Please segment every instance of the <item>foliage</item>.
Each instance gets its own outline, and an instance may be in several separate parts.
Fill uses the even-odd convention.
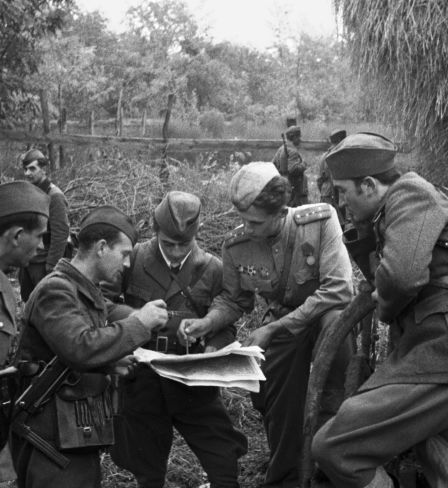
[[[404,0],[376,0],[368,2],[360,2],[356,0],[336,0],[336,4],[341,11],[344,24],[346,40],[350,49],[353,62],[364,82],[370,89],[376,112],[385,119],[394,122],[403,127],[409,138],[415,137],[418,146],[427,153],[428,164],[424,170],[435,181],[447,183],[448,177],[445,168],[445,162],[448,155],[448,86],[446,82],[446,61],[448,57],[448,3],[444,0],[436,0],[411,2]]]
[[[12,121],[23,118],[24,113],[28,110],[36,111],[36,100],[30,97],[24,85],[24,79],[27,75],[37,72],[40,60],[36,47],[38,40],[49,34],[53,34],[62,27],[66,11],[72,6],[72,0],[0,0],[0,123],[12,125]]]
[[[223,135],[225,123],[224,117],[222,113],[215,109],[211,109],[202,113],[199,119],[199,123],[201,128],[209,135],[215,138],[219,138]]]

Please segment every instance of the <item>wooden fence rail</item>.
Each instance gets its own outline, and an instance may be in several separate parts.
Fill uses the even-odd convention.
[[[274,139],[270,140],[262,139],[172,139],[165,141],[161,138],[126,137],[66,134],[44,134],[19,130],[0,129],[0,139],[19,142],[71,145],[98,146],[115,146],[123,148],[138,148],[161,152],[164,148],[170,153],[213,151],[230,151],[275,150],[282,144],[282,139]],[[330,143],[320,140],[303,140],[300,147],[305,150],[322,152],[328,149]],[[407,143],[396,143],[400,152],[409,152],[411,149]]]

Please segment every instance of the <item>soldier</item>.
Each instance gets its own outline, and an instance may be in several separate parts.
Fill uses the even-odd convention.
[[[303,160],[298,150],[301,142],[301,129],[297,126],[290,126],[286,131],[286,140],[278,149],[274,157],[273,162],[280,174],[288,179],[292,188],[289,206],[294,207],[300,205],[308,204],[308,181],[305,172],[307,165]]]
[[[149,340],[153,329],[165,324],[167,317],[164,301],[156,300],[135,311],[123,305],[114,305],[104,299],[98,287],[100,280],[114,281],[125,267],[129,266],[129,257],[136,239],[136,231],[129,218],[116,208],[106,205],[96,209],[86,216],[80,225],[78,253],[71,263],[65,259],[60,260],[53,272],[40,281],[32,293],[25,307],[23,332],[18,353],[21,390],[26,392],[18,399],[12,427],[11,447],[19,488],[100,488],[99,448],[112,442],[112,410],[109,372],[113,364]],[[30,389],[25,390],[33,379]]]
[[[19,279],[21,290],[21,296],[23,301],[27,301],[30,294],[38,282],[47,274],[52,271],[59,259],[63,257],[66,250],[67,242],[69,235],[68,204],[62,191],[48,179],[46,172],[46,167],[48,163],[48,159],[38,149],[31,149],[24,154],[22,158],[22,163],[25,177],[28,181],[42,190],[50,196],[50,213],[47,230],[43,240],[44,245],[30,262],[28,266],[21,268],[19,275]]]
[[[36,253],[38,246],[42,244],[42,237],[46,228],[49,211],[49,200],[46,194],[27,182],[19,181],[0,185],[0,293],[1,297],[0,316],[0,369],[4,369],[11,365],[14,341],[17,334],[16,317],[16,297],[9,281],[5,273],[16,267],[25,266]],[[8,435],[8,424],[7,413],[0,409],[0,449],[5,445]],[[5,392],[2,383],[1,396],[2,404],[10,399],[3,397]]]
[[[263,415],[271,454],[264,487],[298,487],[297,461],[302,444],[302,432],[304,408],[312,351],[320,330],[336,319],[342,309],[350,302],[352,294],[351,267],[347,252],[342,242],[342,232],[334,209],[326,204],[310,205],[288,209],[289,185],[272,163],[255,162],[243,167],[233,176],[230,186],[231,199],[244,223],[227,237],[223,246],[223,290],[214,300],[207,315],[200,319],[185,319],[180,325],[179,336],[185,341],[215,332],[236,321],[243,313],[253,310],[255,293],[264,298],[269,306],[261,326],[250,335],[247,344],[259,345],[266,350],[266,360],[263,365],[266,381],[260,394],[253,397],[254,405]],[[333,374],[327,386],[323,416],[333,415],[342,400],[344,375],[348,352],[345,348],[333,365]]]
[[[212,488],[238,487],[238,458],[247,452],[247,442],[245,436],[234,429],[216,387],[189,387],[174,381],[161,377],[148,367],[137,367],[135,378],[124,383],[124,402],[122,416],[117,418],[118,441],[111,453],[113,459],[118,465],[132,471],[141,488],[163,488],[168,459],[173,437],[173,428],[177,429],[197,456],[207,474]],[[176,340],[176,333],[181,319],[187,317],[201,317],[205,315],[212,300],[222,289],[222,265],[219,259],[205,252],[197,245],[196,238],[200,223],[201,200],[192,194],[173,190],[167,194],[155,210],[153,218],[155,237],[135,247],[131,260],[131,268],[125,272],[119,288],[124,294],[125,303],[133,307],[141,307],[149,299],[160,298],[165,300],[169,309],[176,311],[165,327],[143,347],[171,354],[184,354],[188,351]],[[206,350],[210,351],[234,341],[234,330],[228,329],[214,337],[204,337]],[[197,341],[188,352],[198,353],[205,349]]]
[[[417,446],[417,452],[431,487],[448,487],[448,418],[445,411],[448,401],[448,330],[447,326],[448,274],[448,199],[431,184],[412,171],[401,176],[395,166],[395,145],[380,135],[361,133],[348,136],[327,155],[327,162],[335,184],[356,225],[367,220],[374,225],[379,263],[374,273],[375,291],[372,296],[377,302],[377,315],[380,320],[390,324],[391,336],[395,338],[393,351],[354,395],[343,403],[337,415],[319,430],[313,442],[313,454],[337,488],[391,488],[395,485],[382,466],[395,456],[413,446]]]
[[[339,196],[333,185],[326,161],[326,157],[331,150],[345,138],[347,134],[345,130],[337,130],[330,133],[329,140],[331,145],[327,152],[324,155],[320,164],[319,176],[317,180],[317,184],[321,195],[320,201],[331,204],[339,212]]]

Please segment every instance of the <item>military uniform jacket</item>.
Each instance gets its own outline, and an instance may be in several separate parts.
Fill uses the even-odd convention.
[[[228,236],[223,246],[223,292],[214,300],[211,308],[218,311],[230,321],[235,321],[243,312],[252,310],[254,303],[254,294],[258,293],[265,298],[274,311],[278,310],[277,316],[278,322],[293,334],[299,333],[302,329],[316,322],[329,310],[335,308],[343,308],[350,302],[352,295],[351,266],[346,249],[342,242],[342,232],[334,208],[327,204],[313,204],[289,209],[282,230],[276,237],[259,242],[250,240],[246,235],[242,226]],[[279,304],[276,298],[280,278],[284,263],[289,233],[295,226],[296,232],[292,258],[283,301]]]
[[[25,323],[20,345],[19,354],[21,359],[49,361],[55,354],[68,366],[76,370],[83,371],[105,366],[132,352],[148,340],[152,334],[137,317],[130,317],[110,323],[106,320],[110,314],[120,315],[120,308],[126,308],[125,312],[129,313],[129,308],[105,300],[99,288],[82,274],[66,260],[62,259],[51,274],[47,275],[36,287],[26,305],[24,319]]]
[[[15,318],[16,301],[13,289],[6,275],[0,271],[0,368],[8,365],[9,361],[9,356],[14,339],[17,333]]]
[[[307,166],[303,160],[296,146],[289,141],[286,141],[288,156],[286,154],[284,145],[280,146],[275,155],[272,162],[276,167],[281,175],[287,177],[295,191],[299,195],[308,195],[307,179],[305,173]]]
[[[149,301],[163,299],[167,304],[168,310],[185,311],[185,317],[197,317],[195,310],[183,293],[178,283],[171,277],[169,269],[160,251],[157,238],[155,237],[150,240],[136,245],[131,256],[131,266],[124,274],[121,286],[126,305],[139,308]],[[190,292],[195,302],[205,315],[213,299],[222,290],[222,265],[219,259],[204,251],[195,243],[191,253],[176,276],[185,286],[190,286]],[[173,317],[168,322],[164,330],[163,334],[171,337],[175,336],[182,317]],[[225,344],[232,342],[232,337],[225,340]],[[218,347],[225,345],[213,343]],[[220,339],[225,339],[222,334]]]
[[[64,255],[69,235],[68,204],[64,194],[59,188],[47,179],[42,183],[39,187],[49,195],[50,199],[49,216],[46,235],[45,233],[43,240],[44,244],[44,249],[39,249],[36,256],[31,261],[31,263],[45,263],[49,265],[54,266]]]
[[[380,258],[375,277],[378,300],[377,312],[380,319],[390,323],[395,347],[391,354],[362,388],[366,389],[390,383],[448,383],[448,199],[436,190],[434,186],[412,171],[402,176],[387,190],[382,207],[375,219]]]

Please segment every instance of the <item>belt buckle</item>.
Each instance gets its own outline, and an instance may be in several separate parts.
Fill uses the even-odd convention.
[[[168,350],[168,345],[169,343],[168,336],[166,336],[158,335],[156,339],[156,351],[159,352],[166,353]]]

